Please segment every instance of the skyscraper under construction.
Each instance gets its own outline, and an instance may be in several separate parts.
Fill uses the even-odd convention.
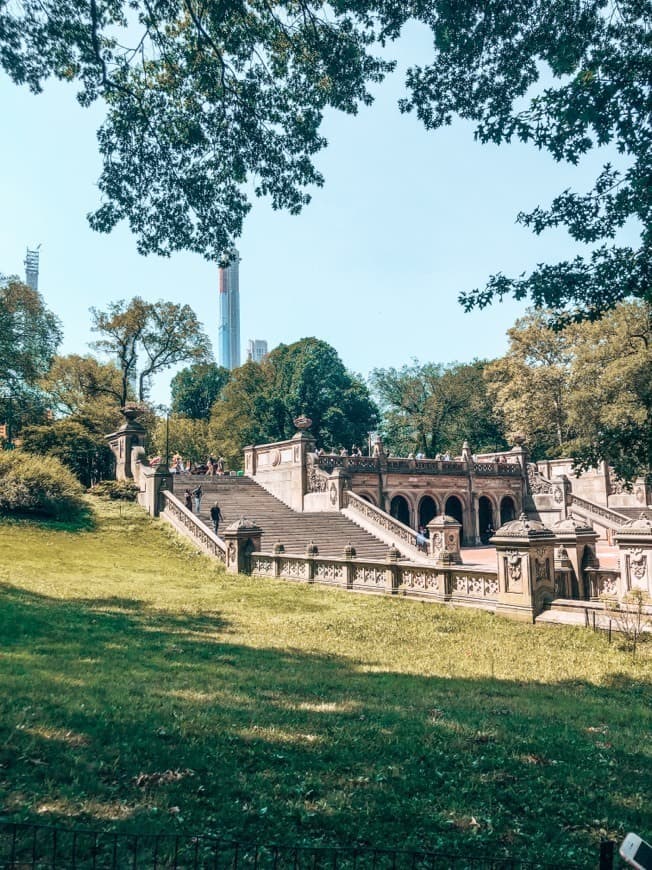
[[[236,368],[240,365],[240,321],[239,298],[239,266],[240,258],[237,250],[233,249],[228,258],[219,268],[219,329],[218,334],[219,364],[230,370]]]

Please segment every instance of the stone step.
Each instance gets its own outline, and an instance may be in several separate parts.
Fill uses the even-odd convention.
[[[223,517],[219,532],[243,516],[262,527],[261,548],[262,552],[271,552],[275,544],[280,541],[287,553],[304,554],[307,546],[311,541],[316,544],[320,555],[341,559],[344,555],[344,548],[350,543],[355,548],[357,558],[379,560],[385,560],[388,550],[387,545],[339,513],[319,512],[301,513],[293,510],[251,479],[246,477],[204,477],[183,474],[175,476],[174,489],[176,496],[183,500],[185,489],[193,489],[200,483],[203,494],[199,518],[211,528],[210,507],[218,501]]]

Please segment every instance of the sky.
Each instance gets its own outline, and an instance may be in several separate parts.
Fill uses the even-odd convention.
[[[413,25],[391,52],[399,60],[397,71],[374,90],[375,103],[354,117],[330,112],[323,127],[330,146],[316,158],[326,182],[299,217],[273,211],[266,201],[258,199],[246,221],[239,246],[242,356],[249,338],[267,339],[270,348],[313,335],[334,345],[348,369],[366,376],[373,368],[399,367],[413,360],[445,363],[500,356],[507,348],[506,331],[526,307],[511,300],[467,315],[457,301],[458,292],[482,286],[491,273],[517,275],[541,262],[552,262],[577,254],[577,246],[562,229],[536,236],[514,222],[519,211],[546,204],[564,188],[588,189],[601,165],[614,154],[593,152],[577,167],[556,163],[549,155],[522,144],[496,146],[474,143],[472,127],[461,120],[442,130],[428,132],[413,115],[401,115],[397,107],[407,66],[430,59],[428,33]],[[0,75],[1,130],[0,141],[0,272],[23,275],[24,249],[41,244],[39,288],[50,308],[60,317],[65,332],[61,353],[88,353],[93,339],[88,308],[135,295],[189,304],[201,319],[217,353],[218,275],[217,266],[194,254],[141,257],[125,224],[107,236],[91,231],[85,218],[100,202],[96,184],[100,171],[95,132],[103,117],[100,104],[85,110],[76,103],[74,86],[51,82],[37,97]],[[169,400],[170,371],[156,379],[151,396],[156,403]]]

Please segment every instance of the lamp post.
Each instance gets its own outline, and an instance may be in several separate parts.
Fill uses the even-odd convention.
[[[170,407],[163,405],[159,405],[156,409],[165,415],[165,467],[169,470],[169,429]]]

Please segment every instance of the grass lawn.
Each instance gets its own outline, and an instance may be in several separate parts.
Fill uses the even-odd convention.
[[[139,507],[94,501],[96,526],[77,531],[35,522],[0,521],[0,814],[6,818],[126,830],[211,832],[248,841],[372,845],[505,853],[519,857],[595,865],[600,836],[620,837],[630,829],[650,836],[652,777],[652,643],[642,644],[636,658],[586,630],[520,625],[483,613],[224,574],[221,568],[185,545],[163,522],[149,520]]]

